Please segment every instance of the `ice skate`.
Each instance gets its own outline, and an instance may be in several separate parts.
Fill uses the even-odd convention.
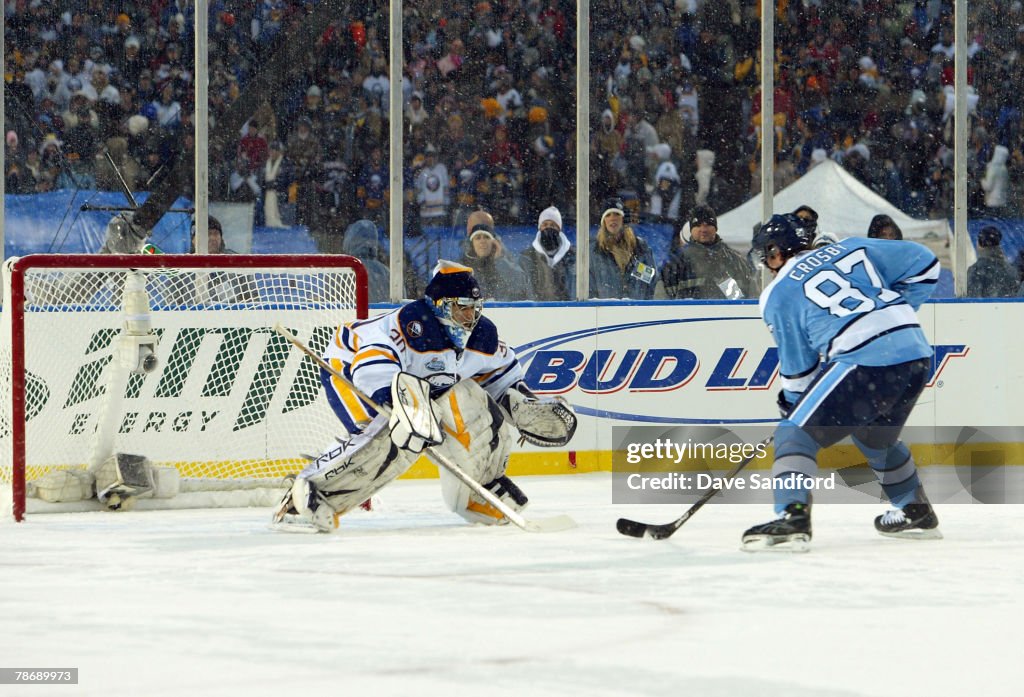
[[[508,476],[501,476],[482,486],[494,494],[516,512],[523,510],[528,502],[528,498],[514,482]],[[484,499],[475,494],[471,494],[467,503],[464,516],[474,522],[492,525],[505,525],[510,521],[497,509]]]
[[[284,493],[272,517],[272,524],[276,525],[283,522],[286,515],[295,515],[297,513],[292,502],[291,490],[295,479],[295,475],[288,475],[282,481],[286,488]]]
[[[810,514],[810,504],[794,503],[788,505],[780,518],[748,529],[742,536],[742,551],[754,552],[777,548],[778,551],[805,552],[809,550],[809,543],[812,537]]]
[[[288,532],[331,533],[338,527],[338,515],[314,486],[306,479],[298,480],[291,475],[284,479],[288,486],[272,518],[271,528]],[[301,502],[302,510],[296,505],[297,501]]]
[[[912,539],[942,539],[942,535],[938,528],[938,519],[928,501],[908,504],[901,509],[892,509],[881,515],[876,517],[874,523],[876,530],[882,535],[888,537]]]

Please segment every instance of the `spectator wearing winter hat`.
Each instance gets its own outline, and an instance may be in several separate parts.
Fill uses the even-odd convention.
[[[141,40],[136,36],[132,35],[125,39],[122,49],[115,55],[115,66],[123,85],[135,85],[139,80],[141,73],[146,67],[141,51]]]
[[[792,214],[802,220],[806,229],[813,234],[816,234],[817,230],[819,215],[814,209],[807,205],[803,204],[796,208]]]
[[[84,86],[81,78],[70,75],[65,80],[61,81],[54,91],[53,98],[56,103],[61,110],[65,110],[69,107],[72,96],[77,93],[81,92],[93,100],[99,95],[88,81]]]
[[[819,229],[818,224],[819,215],[814,209],[807,205],[803,204],[793,211],[792,215],[803,221],[804,227],[814,235],[812,246],[815,248],[820,248],[838,242],[838,238],[835,234]]]
[[[208,254],[237,254],[237,252],[226,246],[223,234],[223,227],[220,221],[215,217],[209,214],[207,227],[208,235]],[[196,230],[195,221],[193,220],[190,233],[191,237],[189,253],[196,253]]]
[[[667,159],[660,163],[656,172],[654,190],[650,196],[650,214],[660,221],[670,222],[679,220],[682,197],[682,188],[679,173],[674,163]]]
[[[1017,271],[1009,262],[1003,253],[1001,246],[1002,233],[996,226],[986,226],[978,233],[977,244],[978,261],[968,268],[967,296],[974,298],[999,298],[1016,297],[1018,292]]]
[[[523,251],[519,258],[519,264],[526,275],[531,292],[530,299],[538,301],[567,301],[575,298],[576,253],[562,229],[562,220],[560,212],[556,206],[550,206],[540,213],[537,233],[531,246]]]
[[[184,305],[193,305],[206,303],[235,303],[250,302],[257,298],[259,293],[252,278],[239,274],[220,272],[211,272],[205,284],[196,284],[193,273],[186,273],[186,282],[175,284],[171,292],[174,302]],[[239,253],[227,246],[222,223],[215,217],[209,214],[207,226],[207,253],[211,255],[234,255]],[[190,254],[197,254],[197,228],[193,217],[190,234]],[[199,291],[204,285],[205,291]]]
[[[498,300],[526,300],[527,282],[525,274],[515,261],[508,256],[502,242],[495,232],[493,216],[484,211],[475,211],[467,218],[467,229],[468,239],[463,245],[462,263],[473,268],[474,274],[480,285],[483,297]]]
[[[408,104],[405,109],[405,118],[409,128],[425,125],[429,118],[429,112],[424,108],[422,92],[414,91],[411,96]]]
[[[622,154],[624,149],[624,136],[617,128],[618,119],[611,109],[605,109],[601,115],[600,126],[592,133],[591,156],[591,190],[595,202],[606,200],[619,188],[618,184],[620,177],[619,168],[623,167],[625,162]],[[592,210],[592,216],[596,217],[602,210]]]
[[[660,270],[666,296],[673,299],[735,299],[756,297],[757,289],[753,273],[745,257],[728,246],[719,236],[715,211],[705,204],[694,207],[687,223],[673,242],[670,258]]]
[[[625,223],[625,208],[621,199],[615,198],[605,203],[598,230],[591,244],[590,255],[590,296],[596,298],[615,298],[652,299],[658,275],[652,250],[645,240]]]
[[[890,216],[881,214],[875,216],[871,219],[867,233],[867,237],[872,238],[896,240],[902,240],[903,236],[900,228]]]

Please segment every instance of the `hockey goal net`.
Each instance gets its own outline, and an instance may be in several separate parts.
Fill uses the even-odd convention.
[[[358,259],[337,255],[33,255],[4,263],[3,335],[0,344],[0,446],[0,486],[9,487],[15,520],[32,511],[100,509],[96,498],[66,496],[41,486],[52,471],[86,472],[118,452],[142,456],[173,480],[172,494],[138,499],[138,508],[271,505],[280,494],[283,476],[301,470],[308,456],[320,453],[342,430],[323,393],[318,367],[273,328],[280,323],[319,354],[340,323],[367,316],[367,276]]]

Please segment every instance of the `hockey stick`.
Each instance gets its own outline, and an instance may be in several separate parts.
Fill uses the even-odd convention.
[[[648,537],[658,540],[665,539],[671,536],[697,512],[703,506],[721,490],[717,488],[711,488],[676,520],[663,524],[649,524],[620,517],[616,525],[617,529],[621,534],[637,538]],[[725,479],[732,479],[753,460],[759,450],[755,448],[754,454],[748,457],[737,465],[726,475]],[[768,436],[757,445],[766,446],[772,442],[774,436]]]
[[[562,515],[544,519],[527,519],[511,508],[503,501],[471,477],[449,457],[431,447],[424,451],[432,462],[447,470],[480,497],[484,499],[517,527],[530,532],[554,532],[576,527],[575,521],[567,515]],[[342,382],[359,396],[381,413],[391,413],[386,406],[380,405],[364,394],[349,380],[306,346],[287,329],[278,324],[274,326],[275,331],[313,360],[318,366]]]

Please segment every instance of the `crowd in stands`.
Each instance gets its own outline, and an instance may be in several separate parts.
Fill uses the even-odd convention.
[[[948,0],[862,0],[850,2],[784,0],[777,3],[774,114],[771,120],[776,148],[776,190],[787,185],[821,160],[832,158],[889,201],[917,218],[947,218],[952,216],[953,144],[953,3]],[[598,1],[592,37],[593,108],[603,115],[595,128],[596,165],[591,188],[599,195],[613,189],[635,191],[637,209],[677,219],[695,204],[707,203],[726,211],[760,190],[759,3],[722,2],[622,3]],[[1020,217],[1024,212],[1024,131],[1021,127],[1024,74],[1024,14],[1020,2],[969,2],[969,204],[973,215]],[[673,209],[663,203],[679,195],[683,204]]]
[[[551,203],[565,205],[572,199],[575,38],[562,2],[425,2],[409,3],[404,16],[405,56],[403,88],[406,159],[404,200],[409,227],[460,227],[468,213],[484,204],[497,212],[499,225],[530,220]],[[390,198],[387,158],[389,93],[386,1],[371,0],[356,7],[333,2],[215,0],[210,3],[209,56],[210,131],[268,59],[314,13],[327,11],[333,18],[301,64],[289,66],[237,135],[209,142],[210,190],[212,199],[258,203],[257,222],[275,226],[289,223],[307,225],[318,236],[342,235],[349,222],[364,215],[383,225]],[[164,0],[116,3],[85,0],[52,3],[20,0],[7,4],[7,192],[30,193],[56,189],[120,189],[104,153],[108,151],[132,188],[139,191],[170,152],[193,153],[192,4]],[[181,194],[191,195],[192,181],[182,181]],[[286,221],[285,204],[292,204],[295,217]]]
[[[575,207],[575,4],[566,0],[420,0],[404,6],[403,126],[406,235],[415,236],[425,227],[461,231],[474,209],[490,210],[496,225],[534,224],[550,205],[570,216]],[[605,225],[608,199],[620,200],[625,223],[650,220],[681,226],[697,205],[727,211],[760,190],[759,3],[730,0],[591,1],[591,217],[605,243],[615,234]],[[212,0],[209,9],[210,132],[274,52],[315,12],[333,13],[304,61],[289,66],[237,135],[209,142],[211,198],[254,203],[261,226],[307,225],[325,251],[340,251],[347,226],[362,217],[386,228],[389,192],[387,2],[372,0],[354,5],[296,0]],[[109,3],[98,0],[17,0],[6,3],[7,193],[84,188],[119,189],[108,153],[133,190],[141,190],[170,152],[193,154],[193,4],[166,0]],[[892,203],[916,217],[951,217],[953,181],[952,0],[781,0],[777,3],[775,112],[770,120],[777,148],[776,187],[783,187],[826,158],[832,158]],[[968,203],[974,216],[1024,217],[1024,13],[1020,0],[970,2]],[[182,195],[191,196],[192,181],[179,182]]]

